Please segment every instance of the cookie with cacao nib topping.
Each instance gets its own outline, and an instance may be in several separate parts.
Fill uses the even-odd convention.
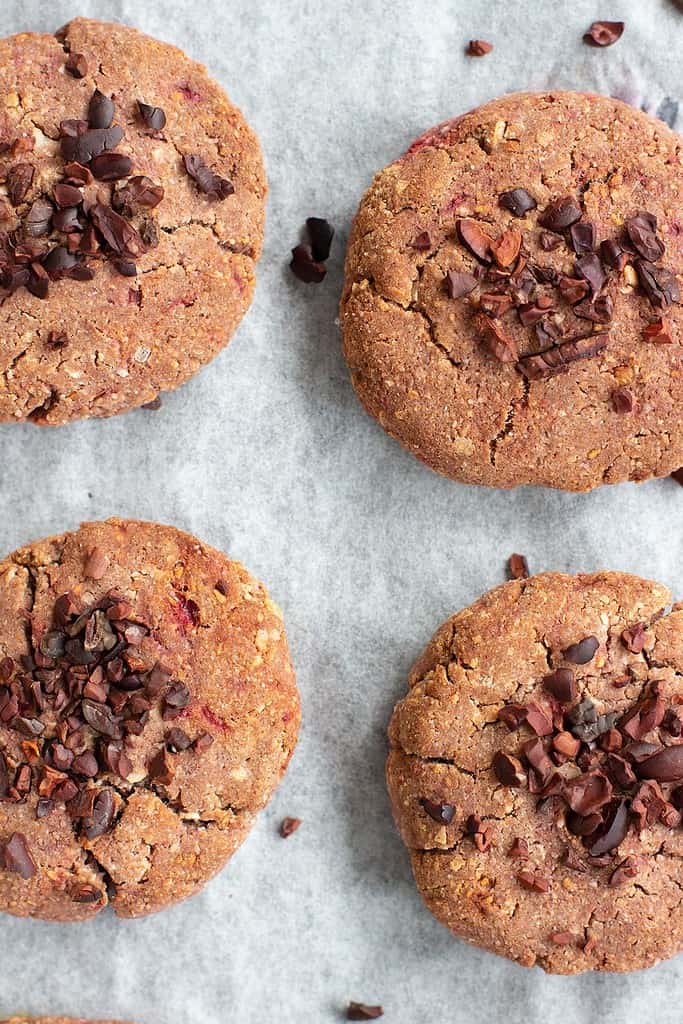
[[[174,48],[128,27],[78,18],[53,35],[24,33],[0,41],[0,421],[30,420],[39,424],[59,424],[80,418],[109,416],[153,401],[159,392],[176,388],[209,362],[226,344],[250,304],[262,242],[266,185],[259,143],[237,109],[202,67]]]
[[[532,483],[581,492],[602,484],[667,475],[683,463],[683,308],[680,301],[683,270],[683,161],[680,138],[663,123],[616,100],[594,95],[559,92],[507,95],[426,133],[398,160],[379,173],[361,203],[350,238],[341,313],[345,354],[360,401],[390,434],[432,468],[459,481],[503,487]]]
[[[189,535],[160,524],[113,519],[22,547],[0,563],[0,911],[63,922],[89,919],[110,903],[119,916],[135,917],[154,912],[199,891],[239,847],[283,774],[296,743],[299,721],[299,700],[281,613],[262,586],[238,564]]]
[[[627,971],[648,967],[683,950],[683,923],[679,914],[683,879],[683,603],[670,608],[670,593],[661,585],[628,575],[605,572],[588,575],[545,574],[500,585],[442,625],[411,671],[408,695],[396,705],[391,722],[387,778],[396,824],[410,853],[416,883],[428,908],[460,938],[525,965],[564,975],[592,970]]]

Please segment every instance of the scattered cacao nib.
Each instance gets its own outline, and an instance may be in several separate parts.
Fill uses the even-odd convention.
[[[197,155],[183,155],[183,164],[187,173],[195,183],[199,191],[210,198],[219,201],[223,201],[235,191],[232,183],[219,175],[206,165],[202,158]]]
[[[593,857],[598,857],[608,853],[619,847],[625,838],[628,831],[629,824],[628,805],[626,800],[614,800],[610,804],[601,826],[591,835],[587,844],[588,853]]]
[[[90,840],[101,837],[112,827],[115,811],[115,804],[111,789],[104,788],[100,790],[94,800],[91,814],[83,818],[83,834]]]
[[[646,637],[646,623],[641,621],[632,626],[624,629],[621,634],[622,641],[627,648],[632,653],[637,654],[641,653],[645,645]]]
[[[542,352],[523,357],[518,362],[516,367],[519,372],[530,380],[537,380],[552,376],[566,371],[569,365],[575,361],[594,356],[606,348],[607,342],[607,335],[603,333],[592,333],[588,335],[580,335],[562,342]]]
[[[683,487],[683,466],[681,468],[675,471],[671,474],[671,478]]]
[[[424,230],[416,235],[413,240],[409,243],[410,247],[418,251],[427,251],[432,247],[431,238],[428,231]]]
[[[35,876],[37,872],[37,866],[30,850],[26,836],[22,833],[14,832],[4,844],[0,845],[0,863],[5,870],[18,874],[22,879],[27,880]]]
[[[166,745],[169,750],[174,753],[182,752],[190,747],[192,742],[189,736],[180,727],[173,727],[167,733],[165,739]]]
[[[72,185],[64,183],[59,183],[53,187],[53,198],[58,208],[62,209],[79,206],[82,203],[83,195],[80,189]]]
[[[537,202],[529,192],[523,188],[515,188],[502,193],[499,197],[499,205],[510,212],[516,217],[523,217],[529,212],[537,207]]]
[[[154,131],[160,131],[166,126],[166,115],[162,108],[144,103],[138,99],[137,104],[139,113],[142,120],[146,127]]]
[[[10,168],[7,174],[6,182],[9,199],[13,206],[19,206],[26,198],[30,190],[34,176],[34,169],[32,165],[28,163],[19,163]]]
[[[90,170],[95,178],[102,181],[115,181],[128,176],[132,169],[132,160],[124,154],[113,152],[105,151],[94,157],[90,163]]]
[[[473,814],[466,819],[465,826],[465,833],[471,836],[477,849],[481,852],[487,852],[493,844],[494,833],[493,828],[490,824],[485,823],[479,815]]]
[[[539,736],[546,736],[551,734],[553,730],[553,726],[552,719],[546,711],[534,702],[530,702],[525,708],[526,714],[525,723]]]
[[[477,319],[482,335],[482,344],[500,363],[515,363],[520,358],[514,340],[505,334],[493,319],[481,313]]]
[[[450,270],[447,272],[445,280],[448,294],[451,299],[457,299],[462,297],[471,293],[477,285],[477,280],[472,274]]]
[[[525,784],[526,780],[526,773],[520,761],[516,758],[502,751],[498,751],[494,756],[493,761],[494,772],[501,783],[506,786],[513,787],[519,787]]]
[[[683,781],[683,744],[664,748],[636,765],[635,770],[638,777],[642,779],[655,780],[659,782],[678,782]]]
[[[574,308],[574,312],[577,317],[599,324],[609,324],[613,317],[613,301],[610,295],[598,295],[578,303]]]
[[[172,782],[174,775],[174,766],[166,746],[162,746],[151,759],[148,764],[148,772],[151,779],[156,782],[164,786],[168,785]]]
[[[113,101],[96,88],[89,102],[88,115],[88,119],[89,127],[93,129],[109,129],[112,124],[115,112]]]
[[[84,55],[80,53],[69,53],[65,62],[65,69],[73,78],[82,79],[87,75],[88,67],[86,59]]]
[[[551,202],[540,215],[538,221],[541,226],[553,232],[561,233],[581,219],[582,215],[581,209],[571,197],[563,197]]]
[[[481,57],[490,53],[493,49],[493,44],[487,41],[477,39],[475,40],[470,40],[467,47],[466,52],[468,56],[477,57]]]
[[[306,221],[306,228],[311,248],[313,259],[317,262],[325,262],[328,258],[330,254],[331,246],[334,235],[334,229],[330,223],[323,218],[313,217],[309,217]]]
[[[434,802],[426,798],[420,798],[420,804],[427,814],[436,822],[447,825],[452,822],[456,810],[455,806],[451,804]]]
[[[605,239],[600,244],[600,255],[603,262],[618,272],[622,272],[632,258],[632,254],[623,249],[619,243],[612,239]]]
[[[580,278],[573,278],[565,275],[561,275],[558,280],[558,287],[561,294],[568,303],[575,306],[587,296],[590,290],[590,286],[587,280]]]
[[[492,239],[483,230],[475,220],[464,218],[457,221],[456,226],[460,239],[465,247],[478,259],[483,263],[491,263],[491,243]]]
[[[116,255],[134,257],[140,255],[144,250],[144,244],[137,230],[123,217],[115,212],[112,208],[96,202],[89,212],[93,224]]]
[[[559,248],[562,244],[562,238],[557,234],[546,231],[542,231],[539,235],[539,244],[544,251],[553,251]]]
[[[625,226],[629,238],[638,255],[647,261],[655,263],[664,255],[665,247],[657,233],[657,217],[649,212],[641,212],[625,220]]]
[[[571,245],[575,253],[579,256],[586,255],[594,252],[596,247],[596,230],[595,225],[591,222],[582,220],[572,225],[569,230]]]
[[[550,890],[550,881],[537,871],[529,870],[525,870],[517,873],[516,877],[521,886],[529,891],[544,894]]]
[[[609,881],[609,885],[613,887],[619,886],[627,884],[631,881],[638,875],[641,866],[638,858],[630,856],[620,863],[611,875]]]
[[[612,45],[620,39],[624,30],[624,22],[612,21],[595,21],[590,27],[583,37],[584,41],[589,45],[604,48]]]
[[[584,638],[580,641],[565,648],[562,652],[564,658],[574,664],[583,665],[591,661],[595,655],[599,647],[599,640],[594,636],[589,636]]]
[[[526,706],[518,704],[508,704],[501,707],[496,715],[498,720],[504,722],[510,731],[515,731],[520,728],[527,718],[527,710]]]
[[[516,261],[519,254],[522,242],[522,235],[518,228],[512,227],[501,234],[499,238],[491,240],[489,248],[498,266],[504,268],[509,268]]]
[[[495,293],[482,293],[480,296],[479,307],[482,312],[493,319],[497,319],[503,316],[513,307],[514,301],[512,297],[508,295]]]
[[[77,186],[83,186],[92,183],[93,179],[92,175],[88,168],[75,161],[66,164],[64,168],[64,178],[67,183]]]
[[[512,554],[508,560],[508,571],[510,579],[517,580],[526,579],[530,576],[527,560],[522,554]]]
[[[125,258],[118,258],[113,260],[113,266],[120,275],[126,277],[135,277],[137,274],[137,266],[133,260]]]
[[[61,152],[66,163],[75,162],[81,165],[87,165],[95,157],[106,151],[111,151],[122,141],[124,133],[120,126],[116,125],[105,129],[89,129],[76,136],[62,134],[61,141]]]
[[[51,219],[54,212],[52,205],[47,200],[37,199],[32,205],[24,222],[25,232],[31,237],[37,238],[45,235],[49,233],[51,224]]]
[[[577,696],[578,690],[574,674],[570,669],[560,668],[543,677],[543,685],[545,689],[561,703],[573,703]]]
[[[353,1021],[365,1021],[379,1018],[383,1016],[384,1011],[382,1005],[370,1005],[354,1001],[350,1001],[346,1013],[346,1019]]]
[[[597,295],[605,284],[606,278],[606,274],[599,258],[595,253],[589,253],[579,257],[576,262],[576,268],[581,277],[588,282],[590,288],[593,295]]]
[[[658,343],[671,344],[673,340],[670,331],[669,323],[662,318],[658,318],[643,329],[642,336],[645,341]]]
[[[610,397],[614,411],[619,414],[627,414],[634,411],[636,404],[633,394],[625,386],[620,386],[612,390]]]
[[[282,838],[287,838],[293,834],[300,826],[302,822],[301,818],[289,817],[285,817],[282,821],[279,827],[279,833]]]
[[[508,851],[507,856],[513,859],[527,860],[529,857],[529,849],[526,840],[519,838],[515,838]]]
[[[680,289],[677,279],[669,270],[645,260],[637,259],[634,264],[640,285],[652,306],[658,309],[663,309],[680,301]]]
[[[290,267],[295,276],[304,283],[320,283],[324,278],[327,271],[325,265],[318,261],[314,260],[312,250],[310,245],[305,243],[301,243],[292,249],[292,258],[290,262]]]

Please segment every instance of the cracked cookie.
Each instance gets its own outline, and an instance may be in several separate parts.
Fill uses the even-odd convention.
[[[299,700],[281,613],[258,582],[238,564],[177,529],[152,523],[113,519],[23,547],[0,563],[0,606],[3,627],[0,639],[0,911],[63,922],[91,918],[110,902],[120,917],[150,914],[199,891],[240,845],[283,774],[296,743],[299,721]]]
[[[404,156],[379,173],[361,203],[349,241],[341,316],[345,354],[359,400],[392,436],[436,471],[460,481],[500,487],[535,484],[583,492],[601,484],[669,475],[683,463],[683,317],[680,284],[683,272],[683,161],[680,138],[663,123],[616,100],[594,95],[559,92],[507,95],[426,133]]]
[[[160,391],[175,389],[213,358],[226,344],[251,302],[255,265],[262,246],[266,181],[257,137],[204,68],[178,50],[127,27],[78,18],[54,35],[20,34],[0,41],[0,411],[0,421],[30,420],[39,424],[58,424],[84,417],[110,416],[153,401]]]
[[[683,603],[667,610],[671,596],[665,587],[630,575],[604,572],[577,576],[550,573],[503,584],[445,622],[411,671],[409,694],[397,704],[391,722],[387,778],[396,824],[411,854],[414,876],[425,903],[440,921],[465,940],[530,967],[537,965],[552,973],[571,974],[589,970],[630,971],[653,965],[683,949],[683,927],[680,916],[683,890]]]

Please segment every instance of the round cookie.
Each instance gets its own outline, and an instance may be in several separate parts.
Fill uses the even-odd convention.
[[[628,971],[647,967],[683,949],[683,923],[679,914],[683,879],[683,603],[666,612],[671,596],[665,587],[628,575],[607,572],[575,576],[550,573],[498,587],[444,623],[412,670],[409,694],[397,704],[391,722],[387,779],[396,823],[410,852],[416,883],[430,911],[459,937],[525,965],[565,974],[591,970]]]
[[[266,182],[259,145],[253,132],[206,70],[178,50],[127,27],[78,18],[54,35],[23,34],[0,40],[0,421],[30,420],[39,424],[59,424],[83,417],[112,415],[153,401],[160,391],[176,388],[212,359],[225,345],[252,301],[254,269],[262,244]]]
[[[283,774],[296,743],[301,712],[281,614],[263,587],[238,564],[189,535],[159,524],[113,519],[21,548],[0,564],[0,899],[0,911],[63,922],[91,918],[110,902],[119,916],[136,917],[159,910],[199,891],[240,846]]]
[[[608,483],[667,475],[683,464],[683,314],[680,303],[683,266],[683,161],[680,138],[661,122],[616,100],[594,95],[559,92],[507,95],[426,133],[404,156],[379,173],[361,203],[349,241],[341,314],[345,354],[360,401],[388,432],[432,468],[456,480],[500,487],[535,484],[579,491]]]

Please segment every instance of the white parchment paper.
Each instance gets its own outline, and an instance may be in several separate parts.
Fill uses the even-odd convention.
[[[533,570],[621,569],[660,579],[683,598],[683,490],[672,481],[604,488],[587,496],[528,489],[512,493],[460,486],[436,476],[387,438],[355,400],[340,351],[336,317],[346,236],[358,199],[373,175],[425,128],[507,90],[565,87],[615,94],[677,123],[683,60],[683,15],[670,0],[334,0],[146,0],[1,0],[0,33],[53,29],[77,14],[125,21],[181,47],[208,66],[261,135],[271,186],[266,244],[254,306],[228,349],[191,383],[165,399],[161,410],[48,430],[27,426],[0,427],[0,549],[6,553],[25,541],[112,514],[158,519],[189,530],[241,560],[266,581],[285,613],[303,699],[304,729],[290,772],[254,831],[227,869],[196,899],[149,919],[123,923],[107,912],[91,924],[62,926],[3,917],[0,921],[0,1016],[20,1011],[119,1018],[147,1024],[339,1021],[348,999],[384,1003],[386,1024],[506,1021],[510,1024],[680,1022],[683,956],[639,975],[550,978],[469,947],[452,938],[423,908],[411,880],[408,858],[392,826],[384,784],[385,728],[412,661],[442,619],[503,579],[505,558],[513,551],[527,553]],[[301,285],[287,270],[288,253],[308,215],[327,216],[337,228],[328,277],[319,287]],[[581,35],[595,18],[626,20],[626,33],[615,47],[600,51],[583,45]],[[469,38],[493,40],[495,52],[477,61],[462,54]],[[300,830],[285,842],[276,827],[285,814],[304,818]]]

